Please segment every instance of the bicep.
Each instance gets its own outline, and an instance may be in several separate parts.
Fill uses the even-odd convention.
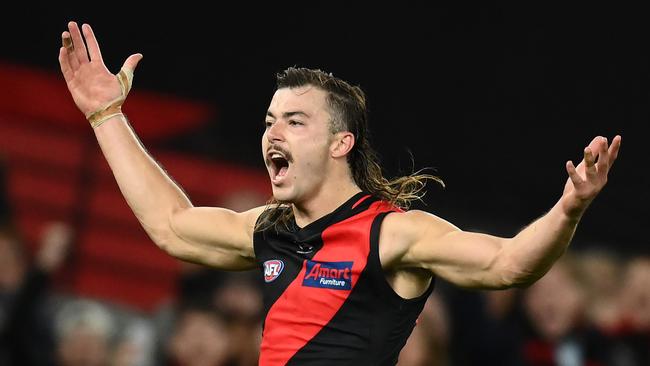
[[[264,208],[260,207],[241,213],[222,208],[206,207],[193,207],[174,212],[170,219],[173,238],[168,242],[170,252],[181,259],[222,269],[233,270],[240,270],[252,268],[256,265],[253,247],[253,234],[256,221]]]
[[[436,275],[458,286],[472,288],[502,288],[508,285],[504,271],[508,267],[504,264],[503,247],[507,239],[481,233],[463,231],[439,217],[425,213],[415,214],[410,224],[416,228],[411,230],[415,231],[402,259],[402,264],[427,269]]]

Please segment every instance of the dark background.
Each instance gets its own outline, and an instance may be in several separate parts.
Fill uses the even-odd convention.
[[[574,241],[575,247],[601,245],[617,250],[648,253],[647,235],[650,177],[647,165],[648,86],[649,82],[648,22],[642,9],[618,7],[534,7],[530,5],[415,6],[404,3],[381,7],[352,8],[329,3],[295,7],[279,4],[269,8],[242,2],[232,6],[183,2],[141,10],[127,3],[71,8],[44,8],[36,4],[17,4],[18,10],[3,15],[0,60],[24,64],[58,73],[57,51],[68,20],[91,23],[98,38],[107,66],[116,73],[129,53],[141,52],[145,55],[136,72],[135,87],[215,103],[219,116],[200,131],[165,142],[165,146],[223,160],[233,160],[256,169],[263,169],[259,142],[263,129],[263,117],[274,90],[275,74],[291,65],[320,68],[362,87],[368,95],[373,138],[389,176],[408,173],[413,168],[433,167],[446,184],[445,190],[431,184],[423,208],[464,228],[510,236],[550,208],[560,196],[567,176],[564,165],[569,158],[578,163],[584,147],[597,135],[624,137],[620,156],[610,175],[610,181],[585,216]]]

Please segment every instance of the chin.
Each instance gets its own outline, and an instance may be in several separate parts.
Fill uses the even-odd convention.
[[[286,188],[274,187],[272,188],[273,192],[273,195],[274,199],[280,203],[292,203],[295,199],[293,192]]]

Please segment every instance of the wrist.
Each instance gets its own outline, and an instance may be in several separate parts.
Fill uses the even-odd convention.
[[[590,201],[580,200],[575,197],[571,197],[563,196],[560,201],[560,205],[561,211],[566,220],[570,222],[578,222],[581,218],[589,205]]]
[[[112,118],[123,114],[121,110],[121,100],[120,102],[114,103],[105,108],[102,109],[88,115],[87,118],[93,129],[98,127],[106,121]]]

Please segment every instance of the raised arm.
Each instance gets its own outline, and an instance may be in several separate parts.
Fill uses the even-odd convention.
[[[103,153],[127,202],[150,237],[158,246],[174,257],[223,269],[235,270],[251,268],[255,265],[252,241],[253,226],[263,208],[258,208],[242,213],[237,213],[223,208],[195,208],[181,189],[145,150],[121,110],[130,89],[134,70],[142,57],[141,53],[129,56],[117,75],[112,74],[104,65],[98,43],[90,26],[85,23],[82,27],[84,40],[76,22],[69,22],[68,30],[62,33],[63,46],[59,52],[59,62],[69,90],[77,106],[90,122]]]
[[[570,160],[565,165],[569,176],[561,198],[546,214],[533,222],[512,238],[503,238],[480,233],[466,232],[433,215],[420,211],[389,215],[382,226],[380,241],[382,248],[382,261],[385,267],[404,268],[423,268],[459,286],[475,288],[503,288],[528,285],[542,277],[566,250],[571,241],[578,223],[588,206],[606,184],[609,170],[617,157],[621,142],[620,136],[616,136],[609,147],[605,137],[596,137],[584,150],[584,159],[576,168]]]

